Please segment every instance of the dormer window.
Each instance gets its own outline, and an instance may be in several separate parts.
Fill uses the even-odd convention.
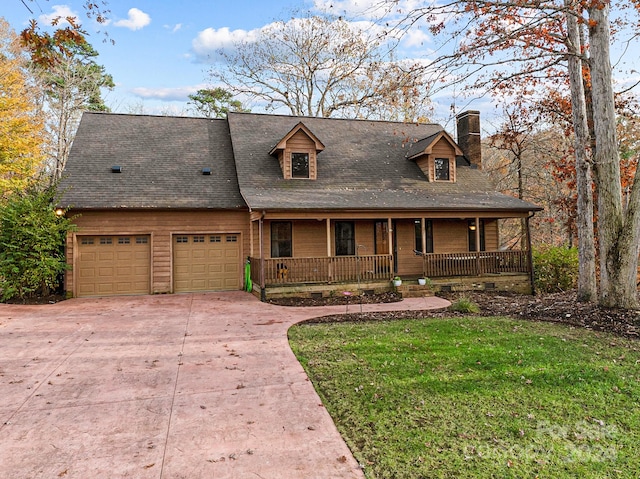
[[[303,179],[316,180],[318,173],[318,163],[317,158],[319,153],[325,148],[321,141],[301,122],[300,122],[271,149],[270,154],[278,159],[284,179]]]
[[[428,137],[420,140],[410,146],[410,151],[405,155],[408,159],[415,162],[424,174],[428,181],[456,182],[456,157],[462,156],[462,151],[450,136],[446,132],[442,131]]]
[[[295,153],[291,153],[291,172],[292,178],[309,178],[310,169],[309,166],[309,153],[297,153],[293,152]]]
[[[449,158],[435,158],[434,162],[435,180],[438,181],[450,181],[450,163]]]

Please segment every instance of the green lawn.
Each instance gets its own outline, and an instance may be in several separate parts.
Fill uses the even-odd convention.
[[[289,330],[290,343],[336,424],[368,478],[639,478],[640,474],[640,348],[639,342],[558,325],[499,318],[451,318],[437,319],[298,325]]]

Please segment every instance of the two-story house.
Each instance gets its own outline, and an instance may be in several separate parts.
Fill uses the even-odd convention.
[[[531,269],[528,251],[500,251],[499,219],[529,217],[540,207],[497,192],[482,169],[479,112],[469,111],[458,116],[458,143],[440,125],[234,113],[223,119],[84,113],[67,165],[62,202],[79,228],[67,237],[67,257],[71,268],[65,281],[68,293],[77,296],[230,290],[243,288],[250,276],[254,293],[261,296],[325,294],[351,289],[371,291],[389,288],[391,278],[398,275],[408,282],[427,275],[438,288],[531,290]]]

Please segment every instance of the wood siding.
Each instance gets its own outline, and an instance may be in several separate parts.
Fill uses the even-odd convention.
[[[455,149],[446,139],[441,138],[433,147],[430,154],[422,156],[416,160],[416,163],[422,171],[429,181],[435,181],[435,158],[445,158],[449,160],[449,181],[455,183],[456,179]]]
[[[241,251],[239,265],[241,269],[250,247],[249,220],[247,211],[84,211],[72,211],[72,214],[80,214],[73,222],[79,227],[77,231],[68,235],[66,246],[68,263],[74,268],[76,264],[75,254],[78,236],[87,235],[149,235],[151,239],[151,293],[171,293],[173,288],[172,253],[172,235],[183,233],[232,233],[240,235]],[[73,268],[66,273],[66,291],[76,294]],[[237,286],[241,290],[241,280]]]
[[[374,244],[374,223],[370,221],[355,221],[355,238],[357,254],[360,255],[372,255],[375,253]],[[333,232],[333,239],[335,239],[335,233]]]
[[[469,246],[468,241],[468,229],[466,220],[433,220],[433,237],[434,253],[444,253],[463,252],[468,251]]]
[[[486,251],[497,251],[499,247],[499,239],[498,220],[484,220],[485,226],[485,241]]]
[[[469,240],[467,219],[463,220],[433,220],[434,253],[453,253],[469,251]],[[485,219],[485,251],[495,251],[499,248],[498,220],[491,219]]]
[[[293,256],[297,258],[306,258],[327,256],[327,243],[326,220],[297,220],[292,222],[292,243]],[[358,254],[363,255],[374,254],[374,223],[369,220],[356,220],[354,220],[356,249],[359,245]],[[264,244],[265,258],[271,258],[271,232],[270,228],[271,222],[267,220],[264,227]],[[331,256],[335,255],[335,226],[332,220],[331,225]],[[259,257],[259,247],[254,247],[256,257]],[[259,237],[256,229],[255,238]],[[256,245],[260,244],[256,240]]]
[[[291,157],[291,153],[307,153],[309,156],[309,179],[314,180],[317,178],[317,166],[315,144],[313,140],[307,136],[307,134],[302,131],[298,131],[286,142],[286,146],[284,154],[284,161],[280,164],[284,166],[283,171],[284,178],[288,179],[292,179]],[[300,178],[295,178],[295,180],[300,180]]]
[[[326,220],[292,220],[292,249],[294,258],[321,258],[327,256],[327,243]],[[423,263],[422,256],[416,254],[414,219],[397,219],[395,223],[395,245],[397,269],[399,275],[417,276],[423,274]],[[433,219],[433,235],[434,253],[460,253],[469,251],[468,230],[467,219],[459,220],[443,220]],[[354,220],[355,230],[355,240],[358,255],[363,256],[375,254],[375,220]],[[498,225],[496,220],[485,220],[485,250],[494,252],[498,247]],[[264,248],[265,258],[271,258],[271,221],[264,221]],[[254,232],[254,257],[259,257],[259,240],[258,221],[253,224]],[[335,256],[335,232],[334,221],[331,221],[330,236],[331,256]]]
[[[292,223],[293,249],[293,253],[294,257],[313,257],[326,256],[327,252],[326,241],[326,221],[309,220],[311,221],[297,221]]]

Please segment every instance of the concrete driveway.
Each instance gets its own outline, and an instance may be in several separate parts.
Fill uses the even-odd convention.
[[[0,475],[3,479],[54,478],[189,478],[362,478],[363,474],[288,345],[286,331],[293,324],[312,317],[345,312],[345,306],[302,308],[279,307],[263,303],[245,292],[75,299],[52,305],[34,306],[0,305]],[[398,303],[363,306],[364,311],[433,309],[448,306],[448,301],[432,298],[408,299]],[[350,313],[360,309],[351,305]]]

